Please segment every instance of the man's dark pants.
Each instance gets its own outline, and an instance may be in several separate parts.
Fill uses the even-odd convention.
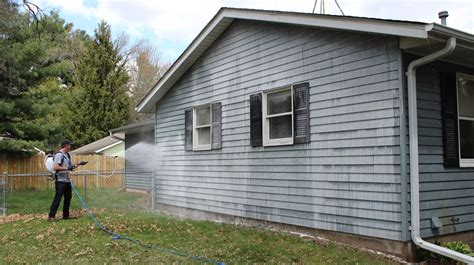
[[[71,184],[68,182],[62,182],[56,181],[55,184],[55,195],[51,205],[50,210],[49,217],[55,217],[56,213],[61,201],[61,199],[64,195],[63,210],[63,217],[69,217],[69,212],[70,202],[72,197],[72,193]]]

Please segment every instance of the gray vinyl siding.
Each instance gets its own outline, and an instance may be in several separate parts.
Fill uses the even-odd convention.
[[[474,69],[469,69],[455,65],[438,62],[434,65],[424,66],[417,71],[417,92],[419,135],[420,185],[421,236],[425,237],[474,230],[474,168],[445,168],[443,162],[442,109],[439,73],[444,69],[474,74]],[[439,217],[443,225],[442,229],[431,229],[430,217]],[[452,218],[459,218],[459,222],[453,223]],[[408,65],[408,59],[404,65]]]
[[[156,183],[156,202],[165,204],[250,218],[390,239],[401,240],[401,198],[399,122],[399,57],[398,40],[392,37],[367,35],[247,21],[235,21],[157,104],[155,138],[159,152],[155,159],[158,167]],[[249,95],[267,89],[299,82],[310,82],[310,121],[311,143],[276,147],[250,147]],[[222,102],[222,150],[185,152],[184,139],[184,109],[209,102]]]
[[[147,190],[151,190],[151,167],[146,166],[151,154],[148,153],[149,149],[145,148],[140,148],[140,144],[150,144],[154,143],[154,134],[152,129],[151,131],[129,134],[131,133],[126,133],[125,138],[125,187],[132,189]]]

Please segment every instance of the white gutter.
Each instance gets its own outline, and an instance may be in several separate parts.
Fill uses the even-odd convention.
[[[411,214],[411,236],[414,243],[418,246],[425,249],[453,259],[469,264],[474,264],[474,257],[469,256],[431,243],[423,240],[420,235],[420,228],[419,175],[418,131],[417,112],[416,78],[416,71],[418,67],[427,64],[450,54],[453,52],[456,46],[456,38],[450,37],[448,40],[446,45],[443,49],[411,62],[408,67],[407,73],[408,85],[408,100],[409,122],[410,163]]]

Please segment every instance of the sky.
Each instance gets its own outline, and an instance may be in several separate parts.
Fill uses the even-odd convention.
[[[302,12],[312,13],[315,0],[33,0],[45,11],[57,10],[66,21],[74,24],[75,28],[85,30],[92,35],[100,19],[106,20],[112,27],[113,36],[116,36],[123,32],[129,34],[133,40],[145,39],[158,48],[164,61],[172,62],[178,57],[216,13],[222,7],[233,7]],[[438,11],[445,10],[449,11],[448,26],[456,28],[474,34],[474,0],[468,0],[347,0],[337,0],[345,15],[427,22],[439,22]],[[333,0],[325,0],[326,14],[340,15],[341,13]],[[319,13],[321,0],[319,0],[315,13]]]

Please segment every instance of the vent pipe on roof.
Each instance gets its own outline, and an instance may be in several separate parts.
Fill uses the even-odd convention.
[[[441,20],[441,24],[445,26],[447,26],[447,18],[449,15],[448,11],[440,11],[438,14],[438,15]]]

